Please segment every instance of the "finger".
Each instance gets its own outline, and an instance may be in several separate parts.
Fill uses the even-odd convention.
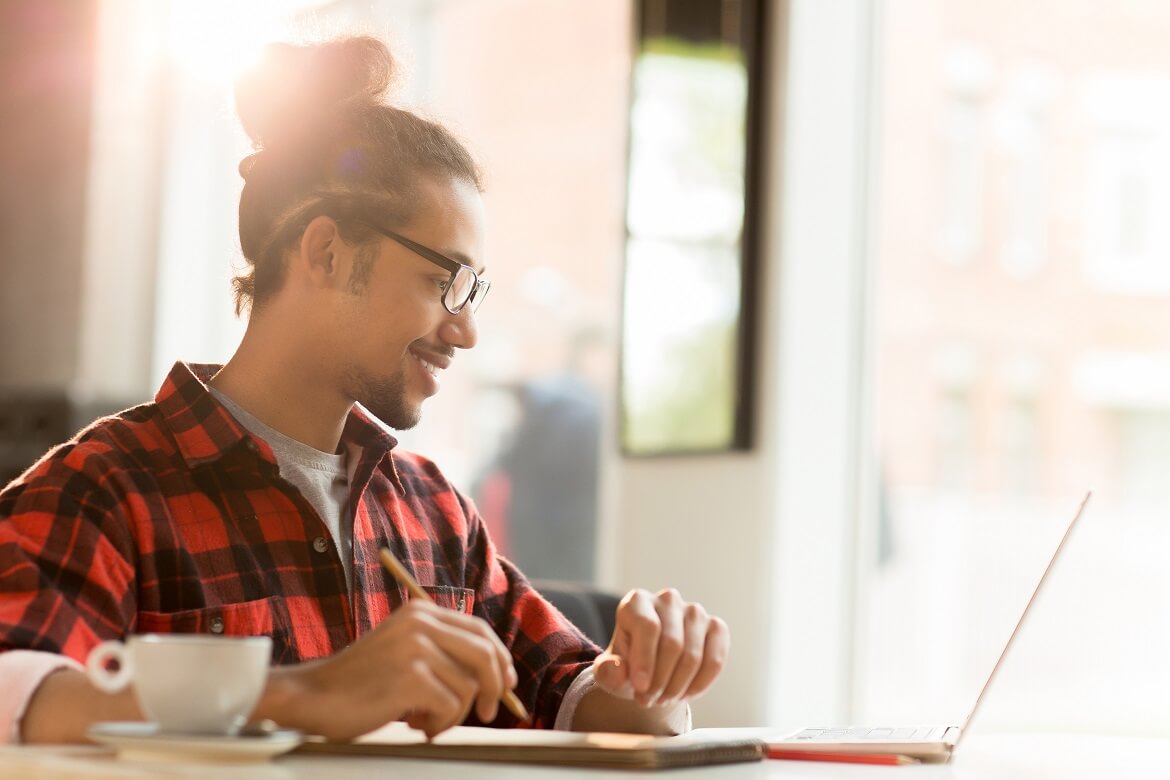
[[[457,722],[460,714],[466,711],[468,703],[437,675],[433,659],[426,660],[419,658],[410,663],[409,672],[414,692],[411,702],[411,710],[407,720],[412,726],[423,730],[430,738]]]
[[[498,708],[498,697],[485,699],[477,678],[466,668],[447,655],[437,645],[433,645],[435,653],[426,660],[433,675],[459,702],[458,709],[448,713],[450,722],[443,721],[443,729],[452,725],[456,725],[466,720],[471,708],[472,702],[476,703],[477,714],[483,722],[489,723],[495,719]]]
[[[615,628],[608,647],[603,654],[616,657],[620,659],[628,655],[630,643],[630,636],[628,631],[615,623]]]
[[[645,707],[654,704],[660,697],[667,684],[671,681],[677,663],[684,649],[684,620],[683,616],[684,602],[676,589],[666,589],[657,594],[654,604],[660,626],[660,630],[652,680],[645,693],[638,697],[638,703]]]
[[[422,711],[414,711],[408,715],[405,721],[411,728],[424,732],[428,739],[432,739],[444,730],[439,725],[434,716],[428,712]]]
[[[498,669],[499,677],[508,688],[514,688],[518,681],[511,654],[502,641],[489,624],[481,618],[431,605],[434,609],[429,614],[438,621],[454,629],[476,635],[488,644]]]
[[[646,693],[653,678],[655,661],[661,627],[657,612],[653,607],[650,595],[645,590],[633,590],[624,597],[617,610],[617,623],[628,635],[628,650],[623,656],[624,661],[630,665],[628,671],[634,691],[638,693]]]
[[[704,646],[704,656],[703,661],[684,695],[688,699],[697,696],[705,691],[715,679],[724,667],[729,650],[730,642],[730,633],[725,621],[715,616],[710,621]]]
[[[671,677],[658,698],[658,704],[668,706],[680,698],[689,688],[700,668],[705,654],[705,643],[710,623],[710,618],[702,607],[696,604],[688,604],[684,611],[684,631],[683,646]]]
[[[427,635],[442,652],[474,677],[478,684],[477,711],[487,723],[495,718],[496,706],[505,688],[503,675],[492,643],[478,630],[466,630],[466,624],[439,619],[426,625]],[[483,718],[490,713],[491,718]]]

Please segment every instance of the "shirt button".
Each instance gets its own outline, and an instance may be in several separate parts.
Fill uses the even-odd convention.
[[[329,548],[328,541],[323,537],[318,537],[313,540],[312,544],[315,551],[319,553],[325,553]]]
[[[209,628],[212,633],[221,634],[224,632],[224,620],[220,617],[213,617],[209,622]]]
[[[255,440],[249,438],[245,440],[245,445],[247,449],[254,453],[259,451],[258,445]]]

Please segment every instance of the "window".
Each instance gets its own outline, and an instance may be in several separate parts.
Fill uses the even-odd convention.
[[[1033,65],[1020,68],[1009,84],[1005,85],[1005,94],[997,119],[998,142],[1002,149],[1005,165],[1004,228],[999,261],[1007,272],[1020,278],[1029,278],[1043,270],[1049,250],[1051,196],[1050,107],[1059,93],[1059,79],[1050,68]]]
[[[948,92],[943,109],[943,138],[940,170],[942,175],[940,253],[945,262],[963,264],[972,262],[980,248],[982,231],[986,144],[985,133],[986,119],[983,98],[991,73],[992,66],[985,52],[974,46],[956,45],[947,54],[945,75]]]
[[[1082,87],[1090,146],[1086,156],[1084,273],[1089,283],[1101,291],[1142,295],[1170,295],[1170,231],[1161,217],[1170,206],[1170,183],[1165,180],[1170,167],[1170,115],[1162,108],[1170,97],[1170,77],[1152,72],[1141,74],[1108,73],[1100,69],[1087,78]]]
[[[751,429],[756,246],[753,213],[761,131],[757,108],[761,89],[763,3],[734,0],[644,0],[638,2],[639,24],[631,112],[621,378],[621,445],[628,454],[662,454],[745,449],[750,445]]]
[[[878,21],[873,166],[881,195],[870,214],[876,225],[868,259],[874,305],[868,326],[875,376],[867,429],[876,430],[881,506],[863,506],[867,544],[861,549],[852,718],[962,721],[1061,532],[1088,486],[1096,495],[990,697],[982,726],[1133,730],[1160,711],[1170,675],[1163,671],[1170,603],[1165,577],[1167,470],[1170,465],[1170,303],[1170,236],[1164,216],[1170,209],[1170,54],[1160,33],[1170,21],[1170,7],[1158,0],[1130,3],[1124,16],[1105,6],[1084,6],[1074,19],[1059,0],[1035,0],[1002,7],[971,0],[944,0],[923,16],[917,4],[890,0]],[[936,227],[925,217],[941,202],[945,257],[968,265],[988,249],[998,261],[951,270],[926,262],[936,250]],[[936,175],[913,176],[923,158],[943,160]],[[1018,14],[1062,23],[1020,25]],[[917,368],[916,361],[934,355],[933,371]]]

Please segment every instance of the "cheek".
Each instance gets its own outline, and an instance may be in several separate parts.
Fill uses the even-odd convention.
[[[445,313],[436,293],[433,300],[426,298],[423,290],[404,285],[390,290],[369,290],[366,295],[355,297],[345,311],[344,320],[339,329],[340,338],[349,342],[351,351],[357,344],[359,350],[371,359],[383,362],[404,357],[409,346],[416,341],[434,342]]]
[[[381,352],[384,358],[389,350],[395,356],[405,354],[410,345],[418,341],[433,341],[440,322],[429,308],[416,302],[399,302],[398,306],[378,312],[373,312],[361,322],[355,324],[362,334],[362,339]]]

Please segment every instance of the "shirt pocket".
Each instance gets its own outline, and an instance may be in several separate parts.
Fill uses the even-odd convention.
[[[289,663],[295,661],[282,600],[278,597],[267,598],[239,603],[225,604],[174,612],[160,612],[142,611],[138,612],[137,633],[194,634],[209,634],[223,636],[270,636],[273,641],[273,663]]]
[[[422,586],[431,599],[439,606],[467,614],[472,614],[475,600],[475,592],[471,589],[448,586]]]

